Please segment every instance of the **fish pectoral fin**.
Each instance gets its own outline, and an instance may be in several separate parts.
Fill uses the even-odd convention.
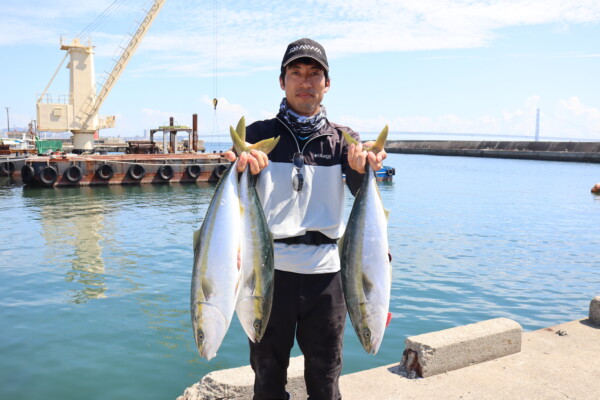
[[[389,210],[384,208],[384,214],[386,218],[386,222],[387,220],[389,223],[389,219],[390,211]]]
[[[213,293],[215,292],[213,284],[210,280],[206,278],[202,278],[201,281],[201,286],[202,292],[204,299],[206,299],[210,298]]]
[[[363,292],[364,292],[367,297],[372,290],[374,286],[372,282],[367,275],[363,273],[362,276],[362,280]]]
[[[256,287],[256,281],[257,283],[256,274],[254,270],[253,270],[246,279],[244,285],[246,287],[250,289],[252,294],[255,295]]]

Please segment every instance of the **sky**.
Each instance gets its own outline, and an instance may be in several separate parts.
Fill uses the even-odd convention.
[[[281,59],[288,42],[307,36],[323,44],[329,57],[331,86],[323,101],[330,121],[350,126],[366,138],[388,125],[393,139],[448,138],[533,139],[536,127],[536,109],[540,110],[540,138],[556,140],[600,140],[600,2],[596,0],[460,0],[306,0],[302,2],[255,0],[207,1],[193,0],[167,0],[100,110],[100,116],[116,115],[116,127],[100,131],[100,136],[135,137],[167,123],[172,115],[177,125],[192,125],[192,114],[198,113],[200,138],[213,138],[226,133],[244,115],[247,123],[276,116],[283,94],[278,81]],[[64,55],[59,45],[78,37],[95,45],[95,66],[98,84],[112,67],[119,48],[127,43],[127,34],[134,33],[152,1],[144,0],[0,0],[0,129],[12,128],[25,127],[36,118],[36,99],[50,81]],[[69,72],[63,64],[47,93],[56,95],[69,93]],[[212,107],[212,98],[220,99],[216,111]]]

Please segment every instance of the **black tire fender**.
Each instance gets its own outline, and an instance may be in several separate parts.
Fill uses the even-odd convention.
[[[107,164],[102,164],[96,171],[96,173],[99,178],[103,180],[109,180],[113,177],[115,172],[113,167],[111,165]]]
[[[21,169],[21,177],[24,183],[27,184],[31,182],[35,176],[35,172],[34,168],[30,165],[29,164],[25,164]]]
[[[198,164],[194,164],[186,167],[186,172],[189,177],[193,179],[197,179],[200,175],[202,171],[202,167]]]
[[[145,168],[142,165],[138,164],[135,164],[131,165],[128,171],[129,176],[134,179],[136,180],[140,180],[145,176],[146,172]]]
[[[218,165],[218,166],[214,168],[213,173],[215,177],[216,177],[219,181],[227,169],[229,167],[225,165]]]
[[[82,179],[83,175],[83,171],[82,170],[79,166],[75,165],[70,165],[65,171],[63,175],[65,176],[67,180],[73,183],[77,183],[78,182]]]
[[[0,175],[5,175],[9,176],[12,175],[15,169],[15,165],[13,161],[8,161],[1,164],[0,165]]]
[[[174,172],[172,166],[168,165],[163,165],[161,166],[160,166],[157,172],[158,176],[162,179],[167,181],[174,177]]]
[[[47,165],[40,170],[39,175],[39,180],[44,184],[49,186],[55,183],[58,177],[58,173],[56,169],[54,167]]]

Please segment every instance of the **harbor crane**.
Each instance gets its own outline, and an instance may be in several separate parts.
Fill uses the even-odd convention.
[[[100,117],[97,112],[124,70],[127,64],[166,0],[155,0],[144,18],[115,63],[112,69],[101,86],[99,93],[96,93],[94,58],[94,47],[90,41],[83,43],[76,37],[70,44],[63,44],[61,39],[61,49],[67,52],[65,56],[44,91],[37,100],[36,104],[38,131],[64,132],[70,130],[73,134],[73,153],[93,152],[95,134],[100,129],[115,127],[115,116]],[[65,102],[55,102],[46,93],[68,55],[69,61],[67,67],[70,71],[70,88],[68,97]]]

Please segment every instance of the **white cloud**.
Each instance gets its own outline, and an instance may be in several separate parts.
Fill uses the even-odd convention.
[[[281,43],[297,38],[298,32],[316,38],[325,44],[329,53],[335,57],[362,53],[433,49],[467,48],[484,46],[495,38],[499,29],[520,25],[557,24],[563,25],[600,22],[600,3],[595,0],[564,1],[558,0],[465,0],[455,1],[425,0],[417,2],[410,0],[316,0],[297,4],[292,2],[275,3],[265,0],[241,1],[217,3],[217,30],[219,68],[222,73],[249,73],[255,69],[270,68],[280,59]],[[155,55],[139,71],[167,68],[180,74],[202,76],[213,72],[212,60],[215,52],[213,10],[206,3],[186,0],[168,0],[139,50]],[[74,2],[66,0],[49,2],[31,2],[7,7],[0,11],[3,23],[0,29],[0,45],[55,41],[61,32],[79,32],[96,19],[112,2]],[[114,40],[106,35],[125,34],[135,18],[139,20],[141,3],[119,3],[124,6],[113,12],[92,32],[99,54],[112,53]],[[100,44],[112,48],[100,50]]]
[[[259,0],[236,1],[218,3],[218,76],[251,75],[256,71],[276,69],[281,58],[282,44],[297,38],[299,34],[313,37],[323,43],[332,59],[364,53],[435,49],[471,48],[491,45],[504,28],[550,24],[567,30],[573,24],[600,23],[600,3],[596,0],[454,0],[310,0],[300,3]],[[215,68],[214,23],[212,5],[192,0],[168,0],[127,69],[128,76],[168,74],[168,77],[212,77]],[[42,45],[55,52],[62,33],[66,42],[93,22],[113,1],[75,2],[71,0],[25,1],[9,0],[0,10],[0,47],[4,54],[14,54],[17,46]],[[394,131],[481,132],[487,133],[508,132],[520,135],[533,134],[535,126],[535,110],[541,102],[540,97],[532,96],[521,104],[497,112],[470,118],[455,114],[401,116],[390,120],[381,115],[362,120],[352,115],[335,117],[360,131],[379,131],[387,122]],[[586,138],[600,137],[599,109],[582,103],[578,97],[567,98],[563,94],[564,100],[542,105],[541,131],[543,136]],[[99,74],[111,65],[108,60],[126,32],[132,32],[134,20],[140,20],[141,0],[118,1],[123,6],[90,32],[96,46],[96,70]],[[224,97],[219,103],[217,119],[200,119],[201,130],[227,135],[228,126],[235,124],[242,114],[249,122],[274,116],[270,111],[254,111],[253,104],[248,105],[255,115],[239,104],[230,104]],[[118,132],[139,132],[140,126],[149,127],[163,125],[170,115],[151,109],[133,111],[118,120]],[[193,108],[204,107],[203,115],[211,115],[211,97],[195,98]],[[595,51],[578,50],[561,57],[599,57]],[[175,118],[189,122],[189,116],[183,114]]]
[[[521,139],[528,137],[533,138],[535,134],[536,118],[536,113],[540,103],[540,97],[533,95],[523,101],[523,107],[499,112],[496,116],[486,114],[471,118],[466,118],[453,114],[445,114],[431,117],[418,115],[397,117],[390,120],[380,116],[375,118],[362,119],[351,115],[342,116],[338,119],[360,132],[378,132],[384,125],[388,124],[391,132],[407,132],[416,133],[461,134],[506,135]],[[588,140],[600,140],[600,109],[584,105],[577,97],[572,97],[566,100],[559,101],[554,107],[540,108],[540,138],[563,138],[567,140],[581,139]],[[498,136],[500,141],[505,137]],[[453,139],[461,139],[458,135]]]

